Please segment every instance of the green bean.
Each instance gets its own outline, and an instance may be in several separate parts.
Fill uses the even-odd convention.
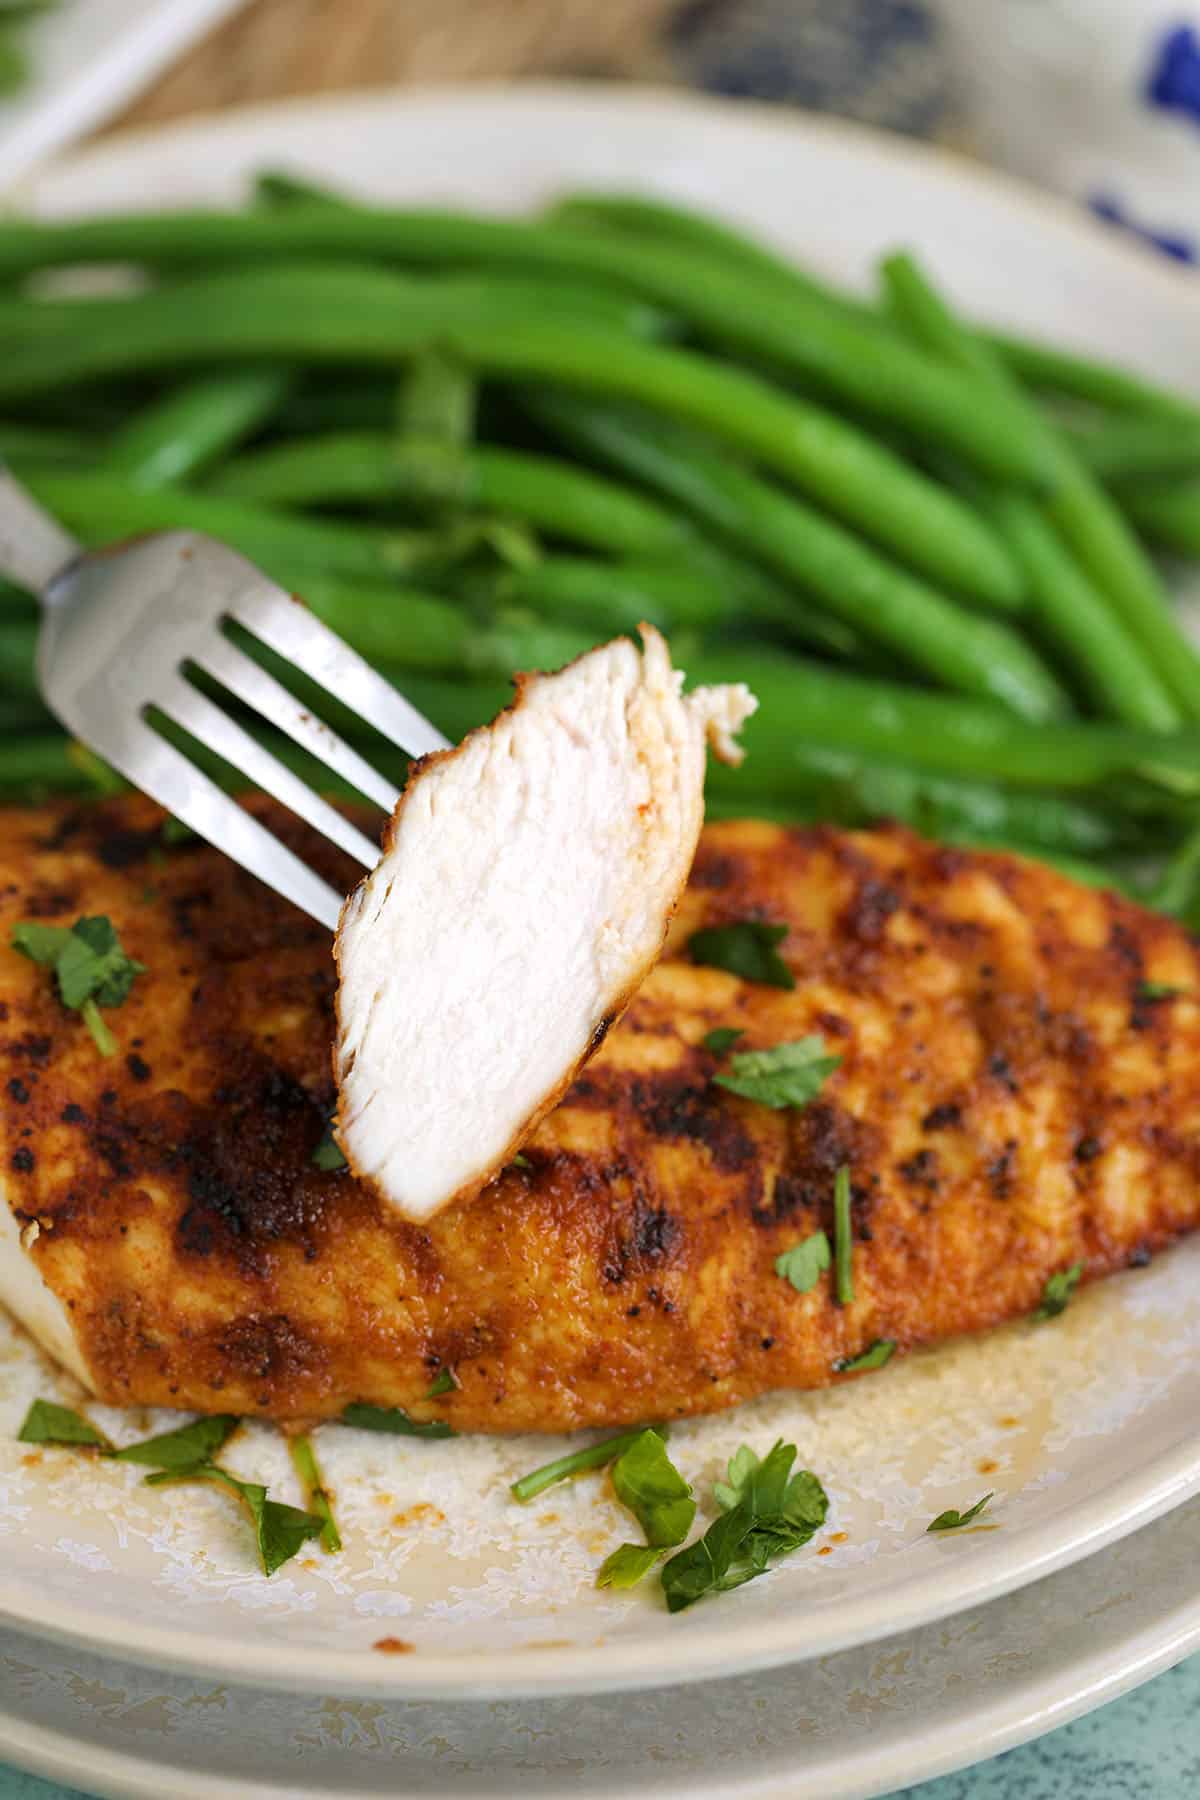
[[[1096,796],[1021,789],[874,758],[849,750],[795,740],[788,759],[787,786],[770,798],[791,804],[792,814],[853,827],[893,818],[934,839],[968,834],[978,841],[1022,842],[1044,850],[1087,856],[1146,846],[1146,823],[1118,813]],[[709,769],[708,794],[731,803],[756,783],[753,759],[744,771],[714,762]]]
[[[133,416],[110,440],[104,451],[104,466],[137,487],[160,488],[185,480],[216,460],[266,422],[280,406],[293,379],[289,372],[282,369],[249,367],[195,377]]]
[[[93,442],[82,433],[35,422],[0,422],[0,459],[47,464],[83,465],[93,459],[95,452]]]
[[[1034,386],[1052,389],[1118,412],[1144,412],[1194,419],[1200,415],[1200,406],[1121,367],[1090,356],[1009,333],[992,331],[983,333],[984,340],[1015,374]]]
[[[0,694],[0,740],[6,740],[19,734],[44,728],[50,720],[49,711],[39,701],[20,695]],[[0,751],[8,747],[0,742]]]
[[[139,260],[158,265],[317,254],[390,258],[402,262],[520,268],[610,281],[681,313],[721,346],[779,361],[871,414],[887,418],[964,454],[986,472],[1017,481],[1036,481],[1045,474],[1041,455],[1014,410],[906,345],[885,327],[847,315],[797,292],[786,307],[778,305],[778,285],[677,244],[659,245],[533,222],[433,212],[400,212],[316,203],[242,214],[176,213],[41,224],[17,219],[0,226],[0,272],[14,275],[57,264]]]
[[[1131,882],[1113,869],[1080,857],[1013,838],[980,839],[967,834],[949,834],[947,841],[964,849],[1020,856],[1033,862],[1045,864],[1083,886],[1118,893],[1130,898],[1136,898],[1136,892]]]
[[[230,460],[211,478],[208,489],[251,502],[295,506],[326,502],[396,499],[420,508],[480,509],[522,519],[546,534],[620,554],[667,557],[685,547],[695,534],[670,512],[633,490],[560,459],[489,446],[467,448],[436,442],[400,440],[386,433],[349,432],[275,444]]]
[[[38,628],[34,621],[12,621],[0,625],[0,692],[33,696],[37,693],[34,671],[34,660]]]
[[[533,279],[508,273],[413,277],[374,267],[317,263],[221,271],[130,294],[87,298],[0,300],[0,336],[21,354],[0,368],[0,392],[33,397],[76,382],[236,359],[287,360],[292,350],[314,362],[400,365],[432,346],[452,344],[455,330],[490,324],[500,333],[535,317],[551,326],[600,333],[607,348],[610,338],[662,336],[663,315],[654,308],[622,292],[550,278]]]
[[[1055,680],[1023,641],[1003,624],[970,615],[827,520],[691,438],[624,409],[540,391],[527,402],[533,415],[580,446],[666,493],[713,528],[820,597],[825,607],[869,640],[879,643],[951,688],[996,699],[1029,717],[1046,718],[1065,706]]]
[[[506,612],[480,619],[448,599],[410,589],[374,589],[316,578],[302,583],[302,598],[323,621],[377,667],[506,678],[514,669],[559,668],[594,645],[596,634],[569,621],[547,621]],[[294,685],[283,671],[284,684]]]
[[[1104,713],[1131,725],[1170,731],[1180,724],[1180,712],[1136,640],[1071,555],[1037,503],[1019,492],[1000,490],[991,499],[991,515],[1022,565],[1035,601],[1034,614],[1045,638],[1078,673],[1081,685]]]
[[[46,730],[46,718],[25,717],[16,724],[8,713],[6,701],[0,700],[0,793],[32,804],[42,793],[80,790],[88,785],[86,778],[70,757],[70,741],[64,733]],[[8,735],[19,730],[22,735]]]
[[[398,363],[435,341],[486,373],[553,380],[637,399],[709,428],[813,493],[823,503],[936,578],[1000,605],[1017,597],[1020,577],[992,532],[959,501],[852,426],[747,374],[697,355],[554,320],[524,324],[481,300],[487,285],[459,283],[451,305],[448,283],[413,283],[372,270],[268,270],[202,280],[131,300],[89,302],[97,310],[87,331],[33,344],[0,370],[0,397],[117,370],[265,355],[306,360]]]
[[[894,758],[911,766],[1031,786],[1066,790],[1103,784],[1114,776],[1137,773],[1180,794],[1200,794],[1200,730],[1190,729],[1169,735],[1096,721],[1031,722],[976,700],[918,690],[777,654],[771,659],[746,653],[717,662],[703,657],[688,667],[689,678],[701,683],[744,679],[759,698],[760,707],[745,729],[747,777],[759,788],[777,792],[789,781],[797,738],[874,757]]]
[[[1200,412],[1194,417],[1118,417],[1088,428],[1071,428],[1066,430],[1076,454],[1096,478],[1107,483],[1158,476],[1200,473]]]
[[[346,522],[303,518],[198,492],[166,488],[143,490],[103,473],[66,474],[28,468],[21,473],[35,496],[87,544],[100,544],[149,531],[183,529],[206,533],[237,549],[279,580],[297,569],[376,581],[452,566],[480,542],[483,525],[470,520],[433,532],[371,528]]]
[[[1151,565],[1110,499],[1073,455],[1066,442],[1022,395],[991,348],[959,323],[908,256],[886,258],[882,269],[892,300],[925,343],[938,343],[949,359],[972,370],[1025,409],[1032,429],[1041,434],[1047,459],[1054,464],[1056,482],[1044,501],[1048,517],[1070,544],[1083,567],[1138,642],[1150,664],[1189,719],[1200,719],[1200,657],[1181,629]]]
[[[1200,480],[1148,486],[1135,485],[1119,490],[1120,503],[1130,518],[1147,537],[1160,546],[1186,556],[1200,556]]]
[[[402,376],[395,404],[395,428],[402,437],[455,446],[469,445],[474,434],[478,384],[473,375],[460,363],[433,349],[415,358]]]
[[[781,288],[878,325],[882,318],[877,309],[819,280],[752,237],[705,213],[696,212],[677,203],[651,199],[641,195],[583,191],[560,198],[543,215],[549,222],[574,227],[601,227],[686,245],[778,283]]]
[[[1195,827],[1172,854],[1160,879],[1147,896],[1147,903],[1157,909],[1200,925],[1200,827]]]

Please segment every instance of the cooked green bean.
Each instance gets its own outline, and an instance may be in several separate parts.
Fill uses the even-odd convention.
[[[209,490],[252,502],[288,506],[333,502],[395,499],[422,509],[478,509],[519,518],[552,536],[624,555],[669,556],[685,548],[695,533],[671,512],[633,490],[561,459],[486,445],[470,448],[435,442],[402,440],[383,432],[348,432],[274,444],[229,460],[208,482]]]
[[[1026,843],[1044,850],[1087,856],[1145,847],[1149,840],[1146,822],[1121,814],[1105,804],[1105,797],[1013,788],[942,771],[935,772],[846,750],[796,740],[789,754],[787,787],[770,796],[776,803],[789,805],[790,814],[855,827],[893,818],[934,839],[968,834],[978,841]],[[712,762],[707,786],[712,797],[731,804],[741,796],[748,807],[747,791],[757,786],[753,760],[743,770]]]
[[[484,526],[468,519],[436,531],[389,529],[297,516],[194,491],[168,488],[143,490],[103,473],[63,473],[25,468],[21,474],[36,497],[87,544],[98,544],[149,531],[178,528],[205,532],[239,550],[270,574],[297,569],[374,581],[452,566],[480,542]]]
[[[669,495],[714,529],[819,596],[825,607],[870,641],[877,642],[950,688],[998,700],[1029,717],[1045,718],[1064,708],[1064,698],[1053,677],[1023,640],[1001,623],[968,614],[938,592],[894,566],[845,531],[695,439],[624,408],[540,390],[527,398],[533,416],[584,448]]]
[[[1158,545],[1186,556],[1200,556],[1200,480],[1187,482],[1147,485],[1135,484],[1119,490],[1120,504],[1142,533]]]
[[[54,465],[84,465],[95,458],[94,443],[83,433],[34,422],[0,422],[0,459]]]
[[[1161,730],[1173,730],[1180,722],[1180,712],[1136,640],[1071,555],[1035,500],[1011,490],[1000,490],[991,499],[991,515],[1023,567],[1034,599],[1034,614],[1045,638],[1078,674],[1081,685],[1103,713],[1132,725]]]
[[[1117,412],[1152,413],[1194,419],[1200,416],[1200,406],[1121,367],[1093,357],[1011,333],[988,331],[981,335],[1014,373],[1034,386],[1048,388]]]
[[[157,488],[183,481],[215,461],[261,426],[279,408],[293,379],[285,369],[250,367],[195,377],[134,415],[108,442],[104,452],[104,466],[137,487]]]
[[[305,204],[342,205],[346,203],[342,196],[329,189],[283,170],[263,170],[256,175],[254,186],[254,198],[259,205],[274,206]]]
[[[1157,416],[1112,418],[1092,427],[1066,429],[1076,454],[1097,479],[1107,482],[1200,473],[1200,411],[1194,418]]]
[[[781,287],[878,325],[882,319],[877,309],[821,281],[750,236],[705,213],[697,212],[678,204],[637,195],[582,191],[559,198],[543,215],[549,222],[574,227],[601,227],[684,244],[779,283]]]
[[[1196,827],[1174,851],[1160,879],[1147,896],[1148,905],[1200,925],[1200,827]]]
[[[747,776],[760,788],[775,791],[788,780],[796,738],[877,757],[891,757],[914,766],[1010,782],[1015,785],[1069,789],[1100,784],[1117,775],[1138,772],[1183,794],[1200,794],[1200,729],[1168,735],[1098,722],[1068,721],[1037,724],[976,700],[922,691],[777,654],[771,659],[740,653],[735,662],[700,658],[687,669],[695,682],[727,681],[733,672],[757,694],[761,706],[744,730]]]
[[[1068,541],[1081,564],[1135,637],[1157,675],[1191,720],[1200,720],[1200,655],[1182,631],[1151,564],[1110,499],[1072,453],[1064,438],[1028,403],[989,346],[958,322],[909,256],[903,254],[885,259],[882,269],[892,301],[925,344],[938,344],[948,359],[973,371],[1024,409],[1032,428],[1041,434],[1046,457],[1054,465],[1055,481],[1044,502],[1048,517]]]
[[[402,374],[395,402],[395,429],[403,437],[429,442],[463,446],[471,443],[474,433],[477,396],[477,383],[474,375],[459,362],[434,349],[417,356]]]
[[[6,622],[0,626],[0,692],[34,697],[37,691],[34,675],[34,658],[38,628],[36,622],[30,620]]]
[[[797,292],[781,307],[776,283],[676,243],[660,245],[534,222],[425,211],[387,211],[321,202],[239,214],[191,212],[60,222],[6,221],[0,228],[0,273],[18,274],[65,263],[145,261],[156,265],[318,254],[351,257],[383,257],[406,263],[520,268],[608,281],[680,312],[721,346],[779,361],[856,406],[961,452],[989,474],[1030,482],[1046,476],[1042,453],[1014,409],[910,348],[885,327],[847,315]]]
[[[0,397],[119,370],[246,356],[398,364],[435,341],[486,373],[550,380],[636,399],[709,428],[814,494],[823,503],[937,579],[1001,606],[1019,596],[1021,578],[992,532],[956,498],[851,425],[747,373],[700,356],[560,321],[525,323],[486,301],[486,283],[412,282],[374,270],[273,269],[210,278],[124,301],[94,301],[89,330],[34,343],[0,370]]]

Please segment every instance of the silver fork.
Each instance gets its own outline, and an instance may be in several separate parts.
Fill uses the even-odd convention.
[[[165,715],[369,869],[379,860],[379,848],[186,677],[184,665],[193,665],[390,813],[400,791],[222,632],[232,620],[324,688],[413,757],[447,746],[447,740],[355,651],[248,561],[213,539],[191,531],[164,531],[126,545],[86,552],[0,467],[0,574],[37,593],[43,602],[36,669],[45,702],[72,734],[192,829],[315,919],[334,929],[344,897],[226,794],[145,719],[149,707]]]

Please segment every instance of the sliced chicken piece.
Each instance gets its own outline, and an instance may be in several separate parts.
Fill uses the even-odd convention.
[[[728,762],[741,758],[733,737],[757,704],[742,685],[686,694],[662,636],[643,626],[644,653],[624,638],[592,651],[556,674],[521,677],[514,705],[453,750],[428,758],[415,770],[384,836],[383,860],[346,901],[335,945],[340,981],[334,1067],[339,1089],[338,1140],[351,1166],[403,1217],[418,1222],[480,1190],[563,1093],[657,959],[692,862],[702,824],[706,742]]]

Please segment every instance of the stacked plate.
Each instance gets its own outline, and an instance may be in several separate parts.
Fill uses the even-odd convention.
[[[1200,1535],[1200,1428],[1193,1375],[1200,1344],[1200,1243],[1083,1293],[1052,1327],[1026,1323],[924,1355],[830,1394],[777,1396],[673,1431],[673,1457],[704,1495],[736,1446],[789,1439],[832,1496],[830,1524],[810,1548],[758,1582],[672,1619],[648,1592],[597,1592],[593,1573],[628,1528],[596,1476],[518,1506],[507,1484],[562,1446],[542,1440],[395,1441],[336,1428],[321,1438],[347,1549],[339,1558],[302,1557],[269,1581],[252,1572],[238,1516],[206,1490],[145,1490],[136,1469],[29,1450],[13,1441],[29,1398],[54,1391],[55,1376],[16,1332],[0,1342],[0,1756],[104,1794],[162,1796],[508,1795],[868,1796],[991,1754],[1121,1691],[1200,1644],[1200,1598],[1188,1596]],[[380,199],[519,209],[570,186],[651,186],[739,221],[840,279],[859,280],[885,246],[914,243],[953,295],[978,314],[1093,349],[1200,394],[1196,291],[1185,278],[1044,200],[940,154],[826,124],[679,97],[586,87],[444,93],[289,106],[110,144],[45,174],[29,200],[44,215],[237,199],[256,168],[281,165]],[[290,1470],[279,1438],[257,1426],[240,1435],[228,1463],[285,1493]],[[930,1537],[929,1520],[995,1493],[974,1528]]]

